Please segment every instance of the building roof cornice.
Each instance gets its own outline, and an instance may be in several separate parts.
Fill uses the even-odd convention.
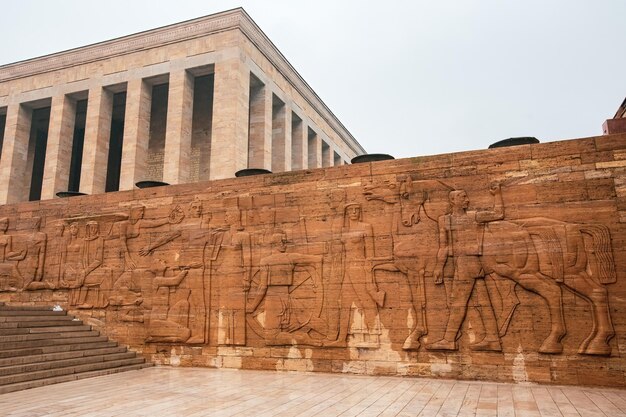
[[[366,153],[364,149],[287,60],[242,7],[231,10],[146,31],[60,52],[0,66],[0,82],[8,81],[97,61],[149,49],[160,46],[234,29],[239,29],[279,71],[340,136],[347,138],[348,144],[356,154]]]

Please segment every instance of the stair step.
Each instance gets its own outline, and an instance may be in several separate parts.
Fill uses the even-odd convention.
[[[28,327],[20,327],[0,328],[0,337],[3,336],[30,334],[62,333],[74,333],[87,331],[92,330],[91,326],[87,325],[75,325],[73,326],[62,326],[40,327],[36,327],[32,328]]]
[[[66,368],[102,362],[109,362],[128,359],[137,358],[136,352],[122,352],[105,355],[96,355],[79,357],[75,358],[55,360],[50,360],[43,362],[39,362],[9,366],[0,368],[0,377],[5,376],[26,373],[33,373],[60,368]]]
[[[13,316],[48,316],[46,315],[55,316],[66,316],[68,312],[64,311],[54,311],[49,309],[47,310],[18,310],[8,309],[5,307],[0,309],[0,317]]]
[[[14,305],[9,305],[3,304],[5,305],[0,306],[0,310],[11,310],[16,311],[14,310],[35,311],[53,311],[53,307],[47,306],[42,306]]]
[[[17,323],[19,327],[27,327],[31,328],[44,327],[67,326],[80,326],[84,325],[83,321],[76,319],[68,321],[52,321],[30,322],[21,322]]]
[[[48,333],[61,332],[65,333],[72,332],[79,332],[92,330],[91,325],[77,325],[67,326],[38,327],[30,328],[29,330],[31,334],[40,333]]]
[[[31,329],[27,328],[23,328],[13,327],[11,328],[0,328],[0,336],[12,335],[23,334],[29,334]]]
[[[84,337],[99,336],[100,332],[93,330],[89,330],[87,331],[68,332],[42,333],[32,333],[26,334],[8,335],[0,336],[0,349],[5,343],[37,340],[60,339],[65,339],[77,337]]]
[[[0,322],[8,323],[15,322],[38,322],[43,321],[50,322],[54,322],[75,321],[74,317],[66,315],[47,315],[43,316],[39,315],[25,315],[23,316],[0,316]]]
[[[33,340],[10,342],[5,342],[0,345],[0,352],[8,350],[13,350],[23,348],[31,348],[57,345],[87,343],[99,342],[109,340],[104,336],[92,336],[90,337],[76,337],[53,339]]]
[[[70,321],[52,321],[30,322],[0,322],[0,329],[7,329],[20,327],[21,328],[49,327],[68,326],[81,326],[85,324],[79,320],[72,320]]]
[[[20,365],[32,363],[48,361],[53,361],[99,355],[105,355],[129,352],[125,347],[115,346],[116,347],[96,348],[82,350],[64,351],[58,352],[37,354],[21,356],[17,356],[0,359],[0,370],[2,367],[9,366]]]
[[[56,383],[144,368],[153,365],[145,363],[145,359],[112,341],[81,321],[63,311],[53,311],[52,307],[38,306],[11,306],[0,302],[0,394]]]
[[[142,363],[144,364],[139,364],[101,370],[73,374],[30,381],[4,386],[0,386],[0,394],[38,387],[59,383],[88,378],[113,374],[128,371],[137,370],[153,366],[149,363]]]
[[[91,349],[96,349],[117,347],[117,341],[105,341],[81,343],[76,343],[56,345],[38,347],[14,349],[5,351],[0,351],[0,359],[5,359],[24,356],[38,355],[51,353],[77,351]]]
[[[39,379],[50,378],[65,375],[99,370],[129,365],[137,365],[145,362],[144,358],[138,357],[133,357],[135,358],[114,360],[105,362],[99,362],[67,367],[42,370],[4,376],[0,376],[0,385],[16,384],[17,383]]]

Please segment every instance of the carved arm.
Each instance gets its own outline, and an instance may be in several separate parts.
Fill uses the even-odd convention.
[[[480,211],[476,213],[476,219],[479,223],[483,223],[492,221],[501,220],[504,218],[504,208],[501,188],[501,184],[497,182],[493,182],[490,187],[490,192],[494,197],[494,205],[493,210]]]

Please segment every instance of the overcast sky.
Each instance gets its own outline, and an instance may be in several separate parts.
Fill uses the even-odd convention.
[[[497,140],[518,136],[535,136],[543,142],[602,134],[601,125],[605,119],[612,117],[626,95],[626,0],[446,0],[372,1],[343,0],[171,1],[110,0],[98,2],[79,0],[22,0],[2,2],[0,64],[5,64],[106,40],[242,6],[367,151],[390,153],[398,158],[484,148]]]

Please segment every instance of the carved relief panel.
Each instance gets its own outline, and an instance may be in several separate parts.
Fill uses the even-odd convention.
[[[310,348],[330,358],[398,358],[409,363],[479,352],[502,361],[520,349],[551,357],[614,357],[620,350],[615,336],[622,331],[615,312],[623,308],[612,292],[621,287],[618,277],[624,254],[616,244],[624,230],[607,214],[597,217],[578,208],[586,202],[544,203],[530,179],[511,179],[505,174],[486,174],[469,178],[440,175],[435,180],[419,171],[387,173],[299,185],[260,187],[249,190],[197,191],[205,194],[182,195],[103,208],[102,213],[69,212],[63,217],[0,217],[0,292],[14,294],[30,291],[65,297],[69,308],[96,314],[111,326],[126,326],[153,350],[179,345],[208,346],[230,352],[245,347],[253,349]],[[605,212],[614,211],[611,201],[602,201]]]

